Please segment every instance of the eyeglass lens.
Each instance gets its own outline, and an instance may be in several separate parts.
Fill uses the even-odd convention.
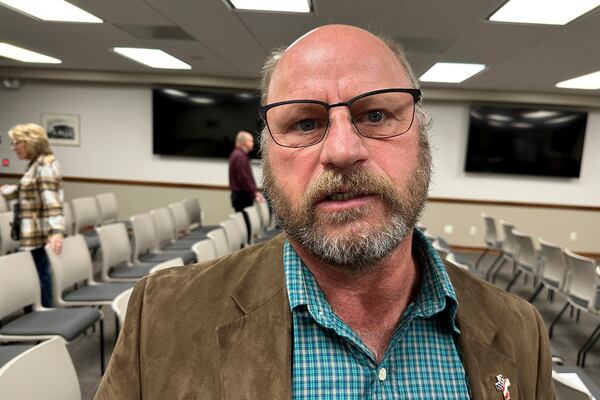
[[[350,114],[352,122],[361,135],[370,138],[386,138],[396,136],[407,132],[412,124],[414,113],[414,99],[410,93],[398,92],[384,92],[363,97],[356,100],[350,106]],[[323,104],[303,102],[297,103],[282,104],[268,110],[266,116],[268,127],[273,139],[280,145],[290,147],[304,147],[318,143],[325,136],[329,123],[329,109]]]

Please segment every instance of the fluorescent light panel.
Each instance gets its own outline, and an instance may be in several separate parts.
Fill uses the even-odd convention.
[[[560,82],[556,84],[556,87],[563,88],[578,89],[595,90],[600,89],[600,71],[595,72],[581,76],[571,79]]]
[[[242,10],[261,11],[283,12],[304,13],[310,13],[311,9],[309,0],[229,0],[232,6],[236,9]]]
[[[25,62],[34,63],[48,63],[57,64],[63,62],[56,58],[51,57],[35,52],[12,45],[7,43],[0,43],[0,56],[6,57],[12,59]]]
[[[435,82],[458,83],[462,82],[481,71],[486,67],[482,64],[454,63],[436,63],[418,79],[424,82]]]
[[[136,48],[116,47],[112,50],[122,55],[135,61],[153,68],[172,69],[191,69],[192,67],[188,64],[159,49]]]
[[[47,21],[73,22],[94,23],[103,23],[101,19],[63,0],[0,0],[0,3],[21,12],[42,20]]]
[[[529,0],[510,0],[490,17],[489,20],[495,22],[504,22],[557,25],[564,25],[597,7],[600,5],[600,0]]]

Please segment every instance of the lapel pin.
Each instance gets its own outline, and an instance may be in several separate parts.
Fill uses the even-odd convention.
[[[500,374],[496,376],[496,380],[495,387],[498,392],[502,392],[503,398],[505,400],[510,400],[510,394],[508,388],[510,385],[510,381],[508,378],[504,378],[502,374]]]

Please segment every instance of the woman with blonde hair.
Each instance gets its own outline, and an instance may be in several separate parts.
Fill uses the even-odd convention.
[[[20,226],[17,230],[13,230],[15,238],[19,240],[20,250],[31,251],[38,271],[40,281],[42,297],[42,306],[47,307],[52,307],[52,287],[50,265],[44,247],[47,243],[51,250],[58,254],[61,250],[65,227],[63,208],[63,191],[58,162],[55,157],[49,143],[46,130],[37,124],[30,123],[15,126],[8,133],[11,140],[11,146],[19,159],[29,161],[26,171],[20,180],[18,187],[14,185],[4,185],[0,187],[0,191],[8,200],[17,199],[17,205],[14,210],[17,214],[15,221],[20,221]]]

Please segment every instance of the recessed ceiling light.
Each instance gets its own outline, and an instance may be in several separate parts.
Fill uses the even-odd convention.
[[[437,82],[460,83],[481,71],[486,67],[482,64],[454,63],[436,63],[418,79],[421,81],[426,82]]]
[[[34,63],[47,63],[58,64],[63,62],[59,59],[51,57],[35,52],[25,49],[6,43],[0,43],[0,55],[8,58],[20,61]]]
[[[159,49],[136,48],[116,47],[112,50],[122,55],[135,61],[153,68],[172,69],[191,69],[192,67],[188,64]]]
[[[490,15],[489,20],[495,22],[504,22],[557,25],[564,25],[595,8],[600,5],[600,0],[555,0],[551,1],[537,0],[510,0],[491,16]]]
[[[101,19],[63,0],[0,0],[0,4],[3,4],[18,11],[42,20],[47,21],[74,22],[93,23],[103,23]]]
[[[588,74],[574,78],[560,82],[556,84],[556,87],[562,88],[579,89],[595,90],[600,89],[600,71]]]
[[[311,9],[310,0],[229,0],[233,8],[241,10],[262,11],[282,12],[305,13],[310,13]]]

